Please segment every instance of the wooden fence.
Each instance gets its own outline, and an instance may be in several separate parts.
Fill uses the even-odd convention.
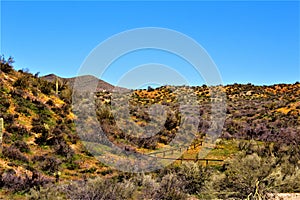
[[[168,155],[173,155],[175,151],[180,152],[181,152],[184,150],[189,151],[187,150],[194,149],[195,149],[203,144],[204,140],[203,139],[199,140],[200,139],[196,140],[189,146],[186,146],[184,145],[172,148],[167,150],[154,152],[147,154],[147,156],[148,156],[160,159],[171,160],[176,160],[174,159],[176,158],[166,157]],[[184,161],[194,161],[192,162],[204,161],[206,165],[206,167],[209,163],[210,162],[222,162],[225,160],[219,159],[200,158],[199,159],[196,155],[196,158],[187,158],[181,157],[176,159],[177,160],[181,161],[181,163]]]
[[[151,156],[149,157],[159,158],[157,159],[173,160],[177,160],[181,162],[182,163],[184,161],[191,161],[193,162],[204,161],[206,166],[210,165],[209,164],[209,162],[221,162],[225,161],[221,159],[217,159],[201,158],[185,158],[181,157],[176,159],[172,158],[164,157],[157,157]]]

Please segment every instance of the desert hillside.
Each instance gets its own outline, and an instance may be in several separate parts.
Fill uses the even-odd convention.
[[[209,171],[209,175],[225,174],[220,175],[221,179],[213,180],[218,189],[228,192],[218,197],[239,197],[236,191],[243,190],[241,194],[251,194],[251,189],[256,189],[260,179],[265,191],[272,191],[265,188],[273,186],[277,192],[300,192],[298,178],[300,131],[300,84],[278,84],[270,86],[257,86],[250,84],[238,84],[208,87],[204,85],[196,87],[180,86],[163,86],[155,89],[151,88],[132,91],[129,103],[130,119],[140,127],[144,127],[150,124],[151,120],[148,109],[151,105],[158,104],[166,106],[166,119],[158,133],[150,137],[138,137],[128,134],[129,130],[117,128],[112,109],[113,86],[99,79],[99,83],[94,94],[98,122],[109,140],[118,146],[129,151],[145,154],[164,148],[171,142],[180,126],[181,117],[177,100],[174,91],[178,88],[195,92],[199,109],[199,122],[196,138],[203,139],[207,137],[207,130],[211,125],[210,120],[211,90],[220,88],[226,95],[226,118],[222,131],[222,135],[216,147],[208,157],[225,161],[212,167],[216,172]],[[52,74],[41,78],[28,72],[15,71],[9,63],[2,62],[0,72],[0,116],[4,121],[4,128],[2,142],[2,152],[0,157],[1,193],[2,198],[25,198],[27,194],[31,194],[33,199],[38,195],[40,199],[47,192],[35,193],[45,186],[53,184],[59,187],[65,187],[72,180],[78,182],[70,188],[58,189],[59,194],[67,198],[76,199],[75,193],[70,192],[82,187],[90,188],[96,182],[103,186],[103,180],[88,179],[98,177],[110,180],[115,177],[112,182],[119,190],[127,184],[124,180],[131,180],[133,185],[138,182],[137,177],[119,172],[112,167],[108,167],[96,159],[83,145],[81,136],[77,134],[74,121],[78,120],[78,116],[72,109],[72,90],[75,78],[62,78]],[[140,177],[140,190],[132,189],[131,193],[126,193],[112,199],[133,198],[148,198],[153,195],[157,195],[157,199],[164,199],[160,195],[167,192],[156,188],[155,184],[161,184],[160,188],[168,187],[162,184],[171,183],[181,188],[170,194],[170,198],[184,199],[188,196],[207,195],[204,185],[209,182],[208,169],[200,164],[196,166],[184,166],[191,170],[198,170],[198,175],[192,172],[188,175],[182,174],[173,180],[170,173],[162,170],[153,180],[153,194],[147,194],[145,190],[147,184],[145,179]],[[249,163],[254,163],[253,168],[258,169],[261,165],[266,167],[252,178],[252,174],[245,174],[249,177],[244,180],[238,178],[237,173],[250,168]],[[201,149],[201,145],[197,148],[190,148],[183,156],[191,158]],[[241,164],[242,169],[235,168],[235,158],[246,161]],[[184,173],[187,169],[175,168],[170,169],[172,173]],[[232,184],[242,184],[248,180],[252,181],[242,186],[232,186]],[[189,178],[195,182],[188,182],[183,186],[179,182],[185,183]],[[89,123],[89,116],[85,116],[85,123]],[[80,196],[79,200],[89,198],[89,196]],[[83,180],[88,181],[88,185],[81,185]],[[121,107],[116,111],[121,113],[123,108]],[[118,189],[114,188],[108,188],[113,191]],[[89,135],[89,139],[96,136]],[[99,138],[92,141],[102,140]]]

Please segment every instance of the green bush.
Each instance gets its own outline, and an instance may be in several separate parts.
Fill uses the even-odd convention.
[[[30,88],[30,77],[29,77],[25,75],[22,76],[16,80],[13,84],[14,87],[22,89],[26,89]]]
[[[8,98],[4,96],[1,96],[0,99],[0,112],[3,113],[7,112],[7,111],[10,106],[10,102]]]

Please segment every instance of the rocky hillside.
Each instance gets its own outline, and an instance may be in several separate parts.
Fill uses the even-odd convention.
[[[205,137],[208,129],[211,125],[210,117],[211,115],[211,91],[214,89],[221,89],[226,95],[226,119],[223,128],[221,137],[228,139],[232,138],[261,140],[267,142],[282,142],[287,144],[296,143],[300,143],[300,83],[293,84],[279,84],[271,86],[255,86],[251,84],[244,85],[238,84],[228,85],[223,87],[219,86],[211,87],[204,86],[200,87],[191,87],[198,98],[199,112],[199,118],[198,137]],[[163,127],[157,134],[151,137],[137,138],[126,134],[130,129],[123,131],[117,128],[110,106],[112,103],[112,94],[108,92],[97,92],[97,99],[99,103],[98,112],[99,121],[102,122],[103,128],[110,136],[116,139],[124,139],[125,137],[130,141],[132,145],[138,148],[156,148],[162,145],[167,145],[175,136],[180,124],[180,118],[179,107],[177,103],[175,91],[179,87],[169,86],[165,86],[155,89],[136,90],[132,93],[129,105],[131,120],[142,127],[148,126],[151,121],[148,109],[151,105],[158,104],[167,106],[167,118]],[[120,106],[117,112],[126,112],[126,106],[124,109]],[[182,90],[190,90],[190,87],[181,87]],[[108,116],[111,116],[108,121]]]
[[[300,85],[298,82],[294,84],[280,84],[269,86],[255,86],[250,84],[244,85],[237,84],[226,86],[227,102],[227,115],[223,133],[224,137],[229,138],[231,137],[238,138],[256,139],[266,141],[280,141],[288,143],[300,143]]]
[[[112,176],[115,172],[95,159],[85,148],[75,130],[74,120],[78,117],[71,109],[72,93],[72,88],[75,78],[65,79],[52,74],[41,78],[30,73],[14,70],[8,62],[1,62],[0,75],[0,118],[4,118],[4,128],[0,161],[1,188],[0,195],[6,195],[15,192],[21,191],[26,193],[31,187],[39,187],[50,182],[63,182],[69,180],[77,180],[97,176]],[[226,93],[226,118],[222,133],[222,137],[226,139],[236,138],[243,139],[253,139],[268,142],[279,142],[287,144],[300,144],[300,83],[293,84],[279,84],[271,86],[256,86],[249,84],[245,85],[237,84],[224,86],[208,87],[204,85],[197,87],[181,87],[181,89],[194,91],[199,105],[199,124],[197,136],[206,138],[206,132],[211,125],[209,120],[210,114],[211,90],[218,88]],[[148,152],[154,149],[158,149],[168,144],[174,137],[180,125],[181,116],[174,91],[179,87],[165,86],[155,89],[132,91],[129,106],[131,120],[139,126],[144,127],[150,124],[152,120],[147,110],[151,105],[158,104],[166,106],[166,120],[157,134],[147,137],[136,137],[128,134],[126,130],[117,127],[113,112],[110,108],[112,104],[112,92],[113,86],[101,80],[98,80],[98,90],[94,93],[97,110],[97,119],[108,138],[117,145],[131,151]],[[84,76],[85,80],[96,80],[90,76]],[[122,113],[122,106],[117,112]],[[58,79],[58,89],[55,83]],[[83,122],[89,124],[89,119]]]
[[[51,182],[82,179],[82,177],[96,176],[98,173],[106,174],[106,168],[100,163],[85,149],[75,131],[73,120],[75,117],[71,110],[71,91],[68,85],[59,84],[59,94],[55,93],[55,83],[50,82],[26,72],[13,70],[11,66],[7,63],[1,63],[0,74],[0,118],[4,118],[4,128],[0,161],[0,172],[1,176],[0,185],[5,190],[1,190],[3,195],[11,191],[25,191],[33,187],[38,187],[47,183]]]

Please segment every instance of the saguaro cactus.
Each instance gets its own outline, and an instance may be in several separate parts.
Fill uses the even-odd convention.
[[[58,83],[58,79],[57,76],[55,80],[56,82],[56,95],[58,95],[58,85],[59,87]]]
[[[2,148],[2,141],[3,133],[4,125],[3,118],[0,118],[0,145]]]

